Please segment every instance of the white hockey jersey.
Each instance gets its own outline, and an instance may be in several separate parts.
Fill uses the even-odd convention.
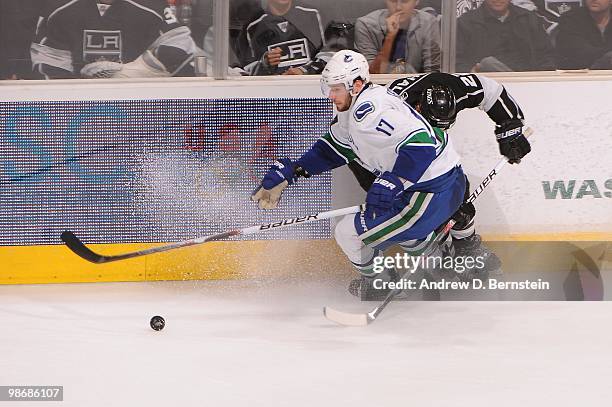
[[[404,184],[406,189],[418,190],[419,185],[442,176],[459,164],[459,156],[452,144],[451,140],[444,131],[433,127],[410,106],[387,88],[377,85],[370,85],[360,93],[350,109],[345,112],[340,112],[331,124],[329,134],[321,139],[347,162],[357,158],[366,168],[379,175],[387,170],[407,181]]]

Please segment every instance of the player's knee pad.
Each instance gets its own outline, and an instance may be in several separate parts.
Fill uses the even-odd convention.
[[[375,254],[375,249],[364,245],[357,232],[354,225],[354,215],[346,215],[336,225],[334,232],[334,236],[337,243],[351,262],[355,265],[362,265],[370,262],[373,258]]]

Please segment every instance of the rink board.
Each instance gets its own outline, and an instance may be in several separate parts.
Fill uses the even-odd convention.
[[[254,241],[212,242],[171,252],[157,254],[104,264],[93,264],[82,259],[61,245],[21,246],[0,246],[0,284],[27,284],[83,282],[144,281],[171,280],[218,280],[285,275],[288,279],[297,276],[317,275],[321,273],[336,274],[348,269],[337,246],[331,240],[297,241]],[[106,254],[115,254],[138,250],[156,246],[151,244],[95,244],[90,246],[95,251]],[[321,269],[321,262],[324,258],[327,269]]]
[[[272,242],[219,242],[173,254],[165,254],[114,264],[92,265],[67,252],[58,239],[62,230],[70,228],[103,253],[117,253],[244,226],[325,210],[334,207],[350,206],[363,200],[363,193],[345,168],[334,171],[334,175],[301,182],[284,195],[281,210],[271,213],[258,212],[247,196],[274,156],[296,156],[324,132],[332,114],[328,103],[320,97],[317,77],[282,80],[278,78],[244,78],[228,81],[186,79],[133,82],[98,81],[64,81],[0,83],[2,109],[0,146],[3,152],[0,179],[0,283],[22,283],[248,278],[250,266],[244,266],[244,253],[264,258],[294,247],[298,253],[269,269],[264,262],[262,272],[279,273],[296,267],[315,274],[329,272],[322,264],[335,266],[331,269],[346,270],[344,259],[332,241],[329,223],[316,223],[300,231],[290,227],[281,233],[257,236]],[[612,118],[609,113],[612,76],[599,73],[584,75],[521,75],[500,79],[522,106],[529,126],[535,129],[532,153],[518,166],[507,166],[478,202],[478,232],[495,240],[612,240]],[[462,112],[457,123],[449,132],[462,156],[463,168],[475,186],[500,159],[489,119],[479,110]],[[328,253],[331,260],[300,255],[300,247],[306,244]]]
[[[0,102],[0,245],[26,245],[59,244],[62,231],[71,230],[88,243],[127,243],[176,241],[219,233],[219,231],[329,210],[331,195],[331,173],[295,186],[275,213],[261,212],[248,198],[277,155],[294,157],[311,145],[325,129],[331,115],[328,103],[320,99],[242,99],[75,101],[45,101]],[[330,237],[328,224],[309,223],[300,228],[273,230],[262,235],[257,239],[313,239]]]
[[[355,272],[333,240],[296,240],[292,241],[245,241],[211,242],[198,246],[106,264],[92,264],[82,259],[62,245],[22,246],[0,246],[0,284],[40,284],[51,283],[176,280],[217,280],[259,278],[267,277],[288,279],[305,278],[317,279],[345,275],[348,279]],[[605,261],[608,272],[612,270],[612,234],[598,233],[546,234],[483,236],[502,259],[509,273],[534,267],[541,271],[567,274],[574,265],[571,247],[593,246],[597,248],[594,253],[589,255],[597,265]],[[89,248],[103,254],[116,254],[145,249],[157,246],[149,244],[93,244]],[[527,247],[519,257],[513,250],[522,244]],[[538,242],[543,242],[545,246],[538,246]],[[603,270],[600,264],[597,269]]]

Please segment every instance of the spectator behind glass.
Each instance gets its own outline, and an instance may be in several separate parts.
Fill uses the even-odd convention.
[[[231,0],[229,6],[229,60],[228,75],[233,76],[248,75],[248,72],[242,69],[243,64],[241,61],[245,60],[251,54],[249,53],[241,58],[238,53],[247,51],[248,46],[240,46],[240,42],[244,27],[250,22],[264,13],[260,5],[260,0]],[[214,50],[216,30],[214,26],[208,27],[201,44],[203,54],[207,59],[208,71],[212,73],[215,56]],[[198,18],[203,15],[204,8],[200,7],[195,17]],[[212,4],[209,4],[209,10],[208,14],[212,14]]]
[[[586,6],[570,11],[561,17],[557,42],[557,52],[560,69],[579,69],[583,68],[600,69],[612,69],[612,25],[610,21],[612,0],[585,0]]]
[[[303,74],[317,74],[322,71],[329,56],[321,51],[325,45],[324,34],[321,18],[318,10],[297,5],[291,0],[268,0],[264,13],[248,24],[242,34],[240,44],[241,49],[237,53],[242,59],[244,69],[252,75]]]
[[[56,0],[46,0],[45,20],[39,24],[36,43],[32,44],[31,52],[34,69],[49,79],[61,78],[158,77],[193,75],[192,59],[196,48],[188,28],[180,25],[166,0],[89,0],[71,1],[59,6]]]
[[[509,0],[485,0],[481,6],[464,14],[458,19],[457,28],[457,63],[456,68],[457,72],[527,71],[548,70],[555,70],[554,52],[549,38],[544,30],[541,20],[535,13],[511,4]]]
[[[264,14],[264,10],[262,9],[260,0],[230,0],[229,9],[229,42],[230,46],[229,53],[229,59],[230,67],[240,68],[244,65],[242,61],[248,60],[251,54],[248,44],[240,46],[240,42],[245,28],[248,24]],[[210,50],[212,56],[212,51],[214,43],[214,39],[215,31],[213,26],[206,33],[203,47],[205,51]],[[240,52],[245,52],[245,55],[240,55]],[[247,37],[244,37],[245,42]]]
[[[39,15],[39,0],[0,1],[0,77],[3,79],[32,79],[32,73],[30,55],[30,45],[34,39],[36,27]]]
[[[348,49],[355,50],[355,23],[357,19],[375,10],[386,7],[386,0],[343,0],[339,1],[319,0],[307,0],[308,4],[319,11],[323,22],[326,47],[324,49],[332,54],[338,51]]]
[[[417,73],[439,71],[440,67],[440,29],[438,20],[429,13],[415,9],[419,0],[386,0],[387,9],[379,9],[357,19],[355,30],[355,44],[357,51],[363,54],[369,62],[371,73]]]

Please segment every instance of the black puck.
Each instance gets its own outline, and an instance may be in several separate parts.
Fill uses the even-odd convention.
[[[165,326],[165,321],[163,317],[159,316],[153,316],[150,321],[150,325],[153,330],[158,331],[162,330]]]

